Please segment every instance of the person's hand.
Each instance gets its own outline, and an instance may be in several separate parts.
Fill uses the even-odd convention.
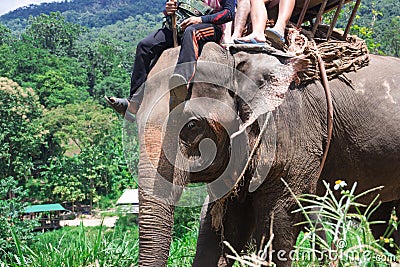
[[[167,16],[168,15],[172,15],[176,12],[177,8],[177,2],[173,0],[169,0],[171,1],[166,2],[165,8]]]
[[[185,29],[189,26],[194,24],[198,24],[203,22],[202,21],[201,17],[197,17],[191,16],[193,17],[190,17],[186,19],[182,22],[180,26],[184,29]]]

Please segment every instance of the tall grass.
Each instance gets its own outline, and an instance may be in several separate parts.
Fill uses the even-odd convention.
[[[387,231],[381,238],[375,240],[369,227],[376,222],[370,221],[370,217],[378,205],[378,195],[370,205],[362,205],[357,201],[364,195],[374,193],[378,188],[369,190],[355,196],[356,183],[347,189],[342,186],[337,187],[339,194],[334,194],[335,190],[326,185],[326,194],[321,197],[313,195],[304,195],[296,197],[299,209],[295,211],[303,214],[306,220],[300,224],[305,230],[299,236],[294,252],[295,257],[293,263],[293,267],[318,266],[388,266],[394,261],[400,259],[400,250],[390,237],[391,233],[400,226],[395,212],[391,215]],[[0,267],[28,266],[33,267],[60,267],[137,266],[138,258],[138,228],[134,221],[122,216],[114,229],[103,227],[84,227],[81,223],[80,227],[68,227],[38,235],[35,243],[29,244],[21,242],[11,227],[12,238],[15,246],[15,253],[0,257]],[[172,243],[168,262],[168,266],[179,267],[191,266],[195,252],[198,229],[198,224],[191,224],[183,230],[183,226],[176,234]],[[274,265],[269,257],[272,241],[272,237],[263,251],[241,257],[238,253],[232,252],[234,258],[239,261],[234,266],[261,266]],[[397,258],[387,250],[384,245],[389,245],[398,250]],[[327,234],[327,239],[323,239],[317,234],[322,231]]]
[[[377,240],[372,236],[371,225],[386,222],[382,221],[370,221],[371,214],[379,207],[378,194],[369,205],[364,205],[358,202],[360,198],[382,188],[379,187],[369,190],[355,196],[356,182],[350,189],[346,189],[346,183],[338,180],[333,189],[325,182],[326,194],[321,197],[314,195],[308,195],[296,196],[292,193],[296,200],[299,207],[295,212],[304,214],[305,221],[299,224],[305,229],[298,238],[292,258],[294,267],[325,266],[390,266],[393,262],[400,260],[400,250],[390,236],[400,225],[394,211],[390,218],[381,218],[389,222],[388,227],[384,235]],[[236,266],[275,266],[268,254],[272,249],[270,239],[264,251],[247,255],[241,256],[232,249],[233,256],[229,256],[237,261]],[[385,248],[385,244],[397,250],[397,256],[391,253]],[[339,194],[335,194],[333,190],[338,190]],[[325,239],[321,233],[327,234]]]
[[[36,243],[29,245],[22,245],[17,254],[13,257],[9,257],[5,264],[9,266],[55,267],[56,266],[75,267],[86,266],[129,266],[137,261],[138,242],[137,231],[121,233],[118,229],[110,230],[104,227],[89,228],[85,227],[81,224],[78,228],[66,227],[61,230],[46,233],[38,237]],[[15,244],[19,243],[18,239],[14,238]]]
[[[382,187],[373,188],[357,195],[355,194],[357,183],[355,183],[348,189],[346,189],[346,183],[338,180],[333,189],[340,192],[339,196],[335,196],[334,191],[330,188],[329,184],[324,182],[326,193],[324,196],[320,197],[313,195],[305,195],[298,197],[298,203],[300,208],[294,212],[299,212],[303,213],[306,219],[304,223],[306,232],[299,241],[297,245],[297,249],[298,255],[306,254],[311,256],[311,262],[316,265],[322,261],[337,266],[388,266],[392,262],[396,261],[396,256],[388,251],[384,246],[383,240],[388,240],[389,244],[399,250],[399,248],[393,241],[390,236],[394,229],[398,227],[398,222],[392,220],[392,217],[382,218],[382,221],[370,221],[371,216],[379,206],[379,194],[377,194],[369,205],[365,205],[358,202],[361,198],[378,190],[382,189]],[[383,224],[386,223],[388,231],[380,238],[377,241],[372,234],[371,227],[374,224]],[[327,235],[327,239],[322,238],[320,234],[322,231]],[[300,258],[298,266],[303,266]]]
[[[138,226],[128,227],[124,225],[117,225],[115,229],[106,228],[102,226],[98,227],[84,227],[82,224],[77,227],[65,227],[59,230],[44,233],[39,235],[35,243],[30,245],[22,244],[16,236],[13,236],[15,245],[19,247],[16,254],[12,255],[8,255],[4,261],[0,261],[0,267],[7,266],[14,267],[18,266],[41,267],[93,267],[102,266],[106,267],[110,266],[137,266],[138,258]],[[187,229],[187,233],[172,242],[168,266],[191,266],[195,251],[195,246],[197,238],[197,226],[191,229]]]
[[[185,228],[187,229],[186,233],[182,236],[177,237],[173,240],[168,261],[168,266],[187,267],[191,267],[195,253],[197,239],[198,233],[198,227],[197,225],[190,228]]]

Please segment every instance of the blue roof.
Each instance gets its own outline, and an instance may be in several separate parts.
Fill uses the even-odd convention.
[[[25,208],[25,213],[46,212],[47,211],[66,211],[66,209],[60,204],[43,204],[41,205],[32,205]]]

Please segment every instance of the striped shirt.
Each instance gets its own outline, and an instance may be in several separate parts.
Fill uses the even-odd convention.
[[[203,0],[203,2],[215,10],[214,14],[206,15],[201,17],[203,23],[210,23],[214,24],[219,25],[226,23],[233,20],[235,13],[235,0]]]

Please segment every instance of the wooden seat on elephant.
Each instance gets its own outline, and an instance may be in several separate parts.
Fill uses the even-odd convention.
[[[325,36],[326,40],[330,38],[333,30],[336,24],[339,14],[341,10],[344,5],[351,2],[356,1],[351,15],[349,19],[345,30],[341,39],[345,40],[350,29],[350,27],[360,4],[361,0],[296,0],[295,5],[290,21],[295,24],[299,27],[305,22],[309,22],[312,26],[312,35],[316,35],[315,34],[322,19],[322,15],[332,10],[336,9],[336,10]],[[279,5],[279,0],[272,0],[268,6],[267,9],[273,13],[275,13]]]

